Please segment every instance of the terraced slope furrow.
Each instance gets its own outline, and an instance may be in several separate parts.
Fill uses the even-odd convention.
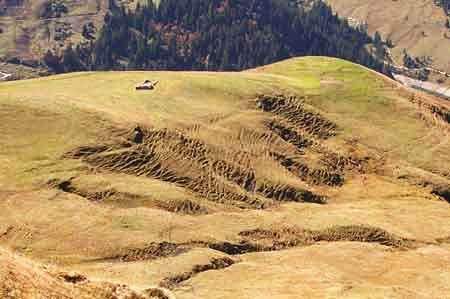
[[[295,97],[288,97],[281,95],[279,96],[262,96],[257,99],[257,104],[263,111],[272,113],[284,119],[298,129],[303,130],[307,133],[321,139],[325,139],[335,135],[336,125],[318,114],[310,111],[304,107],[304,103]]]
[[[201,141],[193,139],[180,132],[166,130],[160,131],[146,130],[140,144],[124,143],[121,148],[120,142],[113,145],[102,145],[90,147],[83,146],[68,153],[65,157],[80,158],[93,167],[100,170],[125,173],[138,176],[147,176],[159,179],[166,182],[174,183],[212,201],[251,208],[263,208],[274,204],[270,201],[323,202],[322,198],[306,190],[255,178],[255,170],[243,167],[231,160],[226,161],[219,158],[221,152],[225,152],[225,149],[216,149],[207,145]]]
[[[133,130],[128,130],[112,139],[106,144],[79,147],[65,154],[65,158],[80,158],[94,169],[155,178],[184,187],[197,195],[218,203],[234,205],[243,208],[266,208],[272,206],[277,202],[304,202],[325,203],[325,198],[306,189],[273,181],[262,177],[252,165],[256,165],[260,155],[267,154],[263,151],[256,155],[250,155],[243,151],[231,151],[225,148],[211,146],[200,139],[193,138],[181,131],[173,131],[168,129],[158,130],[137,127]],[[342,157],[338,154],[320,148],[321,141],[336,135],[337,125],[318,114],[308,110],[299,98],[280,95],[258,97],[257,105],[271,120],[265,122],[266,131],[264,136],[276,135],[287,145],[297,150],[299,155],[312,150],[319,158],[323,166],[314,166],[306,159],[291,159],[282,154],[272,153],[265,160],[273,158],[273,163],[279,163],[304,183],[315,185],[326,185],[332,187],[343,186],[345,172],[351,169],[345,166],[357,161]],[[257,138],[254,142],[268,142]]]
[[[440,99],[404,89],[390,79],[346,61],[323,57],[292,59],[245,72],[92,72],[68,74],[30,80],[0,83],[0,289],[0,298],[33,299],[49,294],[56,298],[166,299],[239,298],[400,298],[433,298],[448,297],[450,250],[448,239],[450,230],[449,179],[450,127],[444,116],[450,105]],[[135,85],[146,80],[160,81],[155,90],[135,91]],[[49,264],[56,268],[55,272],[40,266]]]

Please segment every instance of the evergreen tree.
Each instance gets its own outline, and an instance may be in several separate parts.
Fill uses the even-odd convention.
[[[85,70],[85,69],[79,58],[79,57],[73,49],[71,44],[65,50],[62,57],[62,63],[64,67],[64,71],[66,72],[77,71],[81,71]]]
[[[58,56],[54,55],[54,54],[52,51],[48,50],[44,56],[44,63],[51,69],[57,73],[63,72],[64,70],[64,69]]]
[[[368,44],[373,42],[377,48],[384,50],[384,44],[378,32],[372,39],[363,28],[354,28],[334,14],[329,6],[321,1],[315,3],[311,8],[305,9],[288,5],[284,1],[270,0],[161,0],[156,7],[151,0],[145,5],[139,4],[135,11],[127,11],[122,7],[118,7],[113,0],[110,0],[110,12],[106,14],[104,27],[100,30],[98,39],[94,43],[85,45],[82,50],[74,52],[83,54],[79,57],[81,64],[91,69],[120,69],[124,67],[131,69],[135,68],[156,69],[239,70],[270,63],[293,56],[312,55],[324,55],[343,58],[371,67],[379,71],[383,70],[383,64],[378,62],[366,49]]]

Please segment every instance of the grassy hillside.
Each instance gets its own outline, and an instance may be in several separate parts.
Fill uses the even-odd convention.
[[[0,2],[0,57],[5,58],[15,57],[27,61],[40,61],[45,53],[46,49],[53,49],[57,52],[71,43],[76,44],[86,40],[82,37],[83,27],[87,23],[92,22],[97,30],[101,28],[103,24],[103,18],[107,10],[107,1],[103,0],[90,0],[62,1],[68,12],[60,15],[42,15],[43,8],[46,3],[51,3],[50,0],[43,0],[35,1],[25,0],[16,2],[10,1]]]
[[[327,2],[342,16],[353,19],[352,22],[367,23],[370,34],[379,31],[384,39],[388,38],[392,40],[395,46],[391,51],[398,63],[402,62],[403,54],[403,50],[406,49],[408,53],[416,57],[423,56],[430,56],[433,60],[433,66],[441,70],[448,72],[450,71],[450,55],[448,55],[450,47],[450,30],[446,26],[447,17],[442,7],[438,7],[435,0],[417,1],[401,0],[397,1],[347,0],[328,0]]]
[[[42,263],[51,263],[65,271],[78,271],[91,279],[126,284],[139,291],[155,285],[168,289],[179,298],[298,298],[298,294],[311,297],[365,298],[369,294],[384,297],[434,298],[438,294],[449,294],[448,259],[450,166],[449,103],[405,90],[394,82],[362,67],[342,60],[321,57],[292,59],[249,71],[236,73],[178,72],[111,72],[77,73],[0,84],[0,162],[3,167],[0,178],[0,246]],[[146,79],[159,80],[154,91],[135,91],[134,86]],[[0,281],[0,293],[9,286]],[[0,264],[10,263],[0,255]],[[433,279],[433,286],[423,284]]]

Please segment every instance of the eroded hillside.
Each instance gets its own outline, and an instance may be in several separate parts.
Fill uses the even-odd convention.
[[[382,298],[435,298],[449,293],[450,177],[449,103],[409,91],[392,81],[364,68],[341,60],[319,57],[293,59],[241,73],[183,72],[105,72],[77,73],[24,81],[1,83],[0,88],[1,145],[0,158],[3,170],[0,174],[0,245],[13,253],[0,251],[0,263],[14,270],[0,274],[4,277],[37,277],[32,293],[49,286],[41,283],[45,276],[61,293],[69,287],[76,295],[95,298],[92,290],[104,284],[111,298],[147,298],[169,296],[180,298],[285,298],[311,297],[366,298],[368,294]],[[154,90],[136,91],[135,85],[147,79],[160,81]],[[0,294],[23,287],[3,279],[0,283]],[[47,272],[25,259],[53,266]],[[143,297],[126,297],[117,291],[117,284],[125,284],[120,291]]]

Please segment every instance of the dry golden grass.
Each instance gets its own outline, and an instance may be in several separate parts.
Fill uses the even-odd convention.
[[[425,276],[438,282],[429,293],[422,293],[409,275],[403,280],[404,273],[446,273],[448,267],[439,260],[448,255],[448,246],[442,240],[448,236],[450,209],[444,198],[449,185],[450,153],[449,123],[443,120],[449,103],[402,89],[389,80],[362,67],[340,60],[321,57],[308,57],[289,60],[254,70],[238,73],[154,72],[125,72],[79,73],[0,84],[0,163],[0,245],[41,263],[52,264],[67,271],[76,270],[88,279],[128,285],[138,291],[146,290],[167,278],[181,275],[183,281],[173,284],[173,290],[179,298],[265,298],[298,298],[298,294],[320,298],[328,296],[361,297],[373,292],[379,296],[431,297],[439,291],[449,295],[446,277]],[[390,275],[375,279],[369,270],[370,263],[380,264],[383,257],[391,264]],[[158,88],[148,92],[135,92],[135,84],[149,78],[159,80]],[[222,269],[210,261],[245,252],[239,255],[239,262]],[[250,240],[240,232],[267,231],[270,238]],[[319,280],[324,268],[331,274],[329,280]],[[141,128],[142,138],[135,138],[137,125]],[[348,292],[346,281],[357,281]],[[211,281],[217,279],[228,282],[219,286]],[[307,288],[301,279],[311,283]],[[256,292],[267,287],[266,293]]]
[[[365,22],[368,24],[369,33],[373,34],[377,31],[381,33],[382,37],[391,39],[395,46],[392,51],[397,63],[402,63],[403,53],[404,48],[409,53],[417,57],[422,56],[430,56],[433,60],[432,65],[436,68],[448,72],[450,71],[450,59],[448,54],[450,46],[450,34],[448,29],[445,24],[447,18],[442,8],[438,7],[433,0],[419,0],[421,1],[399,0],[395,1],[387,0],[380,1],[374,0],[326,0],[339,15],[352,18],[362,23]],[[445,82],[448,86],[449,81]]]
[[[0,297],[6,299],[42,299],[46,298],[65,299],[75,298],[86,299],[142,299],[159,298],[161,299],[170,298],[163,289],[154,288],[141,292],[134,291],[125,286],[121,285],[103,282],[92,282],[88,280],[80,274],[72,273],[59,272],[55,269],[40,266],[20,257],[15,256],[1,248],[0,253]]]

